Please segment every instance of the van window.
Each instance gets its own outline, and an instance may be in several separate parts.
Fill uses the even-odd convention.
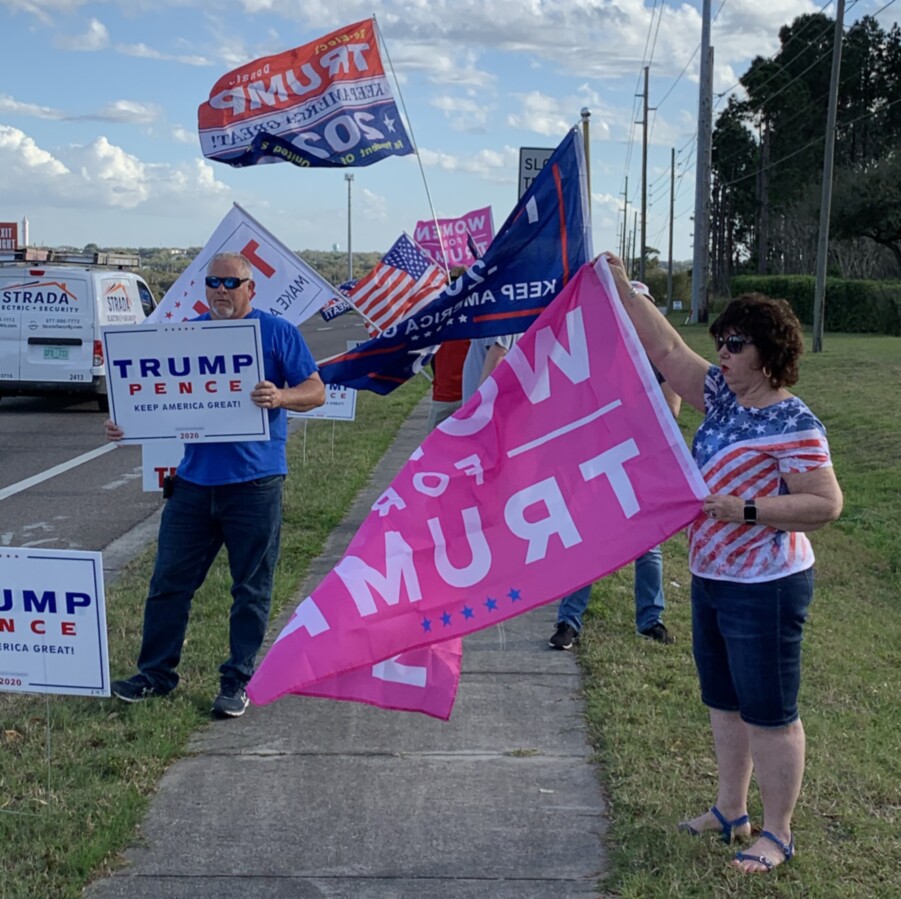
[[[145,316],[149,316],[156,307],[156,304],[153,296],[149,288],[142,281],[138,280],[137,283],[141,302]]]

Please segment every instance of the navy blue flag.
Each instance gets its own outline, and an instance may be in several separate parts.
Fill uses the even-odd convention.
[[[578,127],[571,129],[502,226],[483,255],[424,308],[351,351],[320,363],[320,374],[325,381],[387,395],[421,367],[424,353],[446,340],[487,337],[524,332],[592,255],[590,225],[583,141]]]
[[[467,246],[470,252],[475,259],[480,259],[482,254],[479,251],[476,245],[473,237],[471,233],[467,230]]]
[[[337,317],[350,311],[353,307],[351,303],[345,298],[334,298],[319,310],[321,316],[325,322],[329,322]]]

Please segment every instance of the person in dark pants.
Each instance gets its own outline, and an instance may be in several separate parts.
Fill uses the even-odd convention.
[[[639,635],[665,645],[673,644],[675,640],[663,622],[662,617],[665,607],[662,548],[658,544],[634,560],[635,627]],[[570,650],[578,640],[582,627],[582,617],[588,607],[592,585],[588,584],[561,599],[558,607],[556,629],[547,642],[550,647],[559,650]],[[681,399],[666,382],[662,375],[654,369],[666,402],[674,418],[678,418],[681,407]],[[632,287],[651,299],[648,289],[641,281],[631,281]]]
[[[736,854],[732,865],[747,874],[766,874],[795,856],[792,816],[799,796],[805,764],[806,740],[798,705],[803,634],[814,585],[814,552],[807,534],[838,518],[844,501],[834,471],[824,425],[788,387],[797,383],[804,344],[801,324],[787,301],[752,293],[733,298],[708,329],[716,350],[716,365],[694,352],[640,291],[630,285],[621,258],[605,254],[618,297],[650,359],[684,401],[705,415],[692,443],[692,453],[710,492],[688,530],[692,610],[692,645],[702,701],[708,708],[717,763],[716,802],[710,809],[679,824],[690,835],[717,833],[725,842],[752,837],[747,798],[753,774],[763,806],[763,827],[747,849]]]
[[[248,705],[245,686],[253,674],[255,658],[266,633],[274,573],[279,551],[283,484],[286,473],[287,410],[304,412],[324,404],[325,392],[314,361],[298,329],[280,317],[250,308],[255,286],[250,265],[241,254],[227,253],[212,258],[206,273],[206,297],[210,311],[196,320],[257,319],[260,323],[265,379],[254,387],[249,397],[255,405],[269,411],[270,440],[224,443],[188,443],[161,517],[156,560],[145,605],[143,632],[137,675],[111,683],[111,692],[128,703],[169,694],[179,683],[178,667],[194,594],[201,585],[222,545],[226,546],[232,583],[232,603],[229,620],[230,656],[220,667],[220,690],[211,709],[216,717],[239,717]],[[121,440],[125,433],[110,419],[105,424],[108,440]]]

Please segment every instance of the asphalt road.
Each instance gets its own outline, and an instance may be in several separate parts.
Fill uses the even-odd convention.
[[[140,446],[112,446],[106,442],[102,427],[107,415],[98,411],[96,401],[65,398],[4,397],[0,403],[0,546],[31,547],[40,546],[52,549],[102,550],[146,521],[163,505],[161,495],[142,490],[141,453]],[[325,324],[317,314],[301,327],[315,359],[319,360],[345,350],[348,340],[361,340],[367,337],[361,318],[352,312]],[[156,533],[151,528],[140,540],[153,539]],[[59,472],[46,477],[57,466]]]

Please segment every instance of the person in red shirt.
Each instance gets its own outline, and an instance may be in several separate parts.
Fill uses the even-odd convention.
[[[469,340],[454,340],[443,342],[432,360],[434,376],[432,386],[432,394],[428,425],[430,431],[460,408],[462,401],[462,370],[469,346]],[[450,281],[454,280],[466,271],[464,266],[456,266],[450,270]]]

